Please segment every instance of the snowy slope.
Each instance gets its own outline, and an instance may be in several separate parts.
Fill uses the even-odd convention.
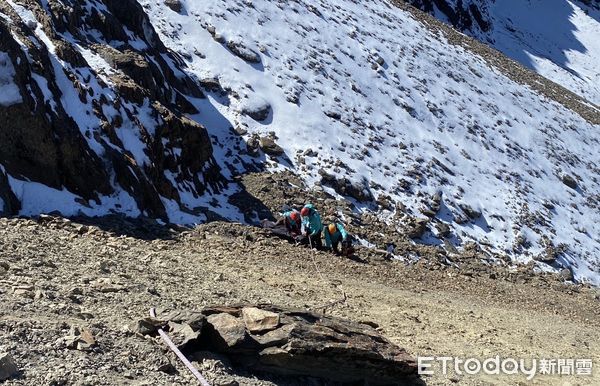
[[[511,0],[495,2],[491,11],[494,16],[494,28],[490,36],[494,42],[494,46],[502,52],[579,95],[584,97],[596,105],[600,105],[600,10],[591,8],[574,1],[528,1]]]
[[[562,0],[504,0],[500,1],[482,0],[468,0],[464,1],[450,0],[404,0],[453,25],[468,34],[494,47],[508,56],[597,105],[600,105],[600,16],[600,3],[592,1]]]
[[[18,88],[14,82],[15,69],[5,52],[0,52],[0,87],[2,91],[0,94],[0,105],[5,106],[9,106],[22,101],[22,99]]]
[[[70,116],[82,154],[90,165],[83,174],[75,169],[60,170],[56,180],[43,181],[55,169],[23,176],[13,162],[0,165],[0,195],[7,179],[11,192],[2,197],[0,212],[19,201],[21,214],[29,215],[57,210],[67,215],[80,213],[92,215],[116,212],[132,216],[143,214],[182,224],[206,220],[206,208],[230,219],[242,222],[244,216],[228,200],[240,187],[220,183],[248,170],[292,170],[310,185],[330,184],[332,175],[352,181],[353,195],[368,199],[357,203],[358,210],[373,210],[399,229],[408,217],[434,215],[434,222],[447,224],[452,232],[449,241],[459,247],[474,240],[484,248],[523,262],[536,258],[558,259],[554,267],[572,267],[577,279],[600,284],[600,240],[598,126],[589,123],[573,112],[490,68],[481,58],[460,47],[449,45],[445,38],[387,1],[313,0],[282,1],[250,0],[165,1],[141,0],[143,12],[134,1],[0,0],[0,27],[9,29],[14,43],[7,61],[0,52],[0,83],[6,86],[9,110],[30,103],[39,118],[59,116],[48,135],[56,135]],[[272,157],[256,149],[257,138],[272,137],[286,154]],[[445,240],[433,226],[420,242],[440,244]],[[77,15],[82,20],[66,22],[66,14]],[[73,175],[72,179],[59,180],[65,170]],[[377,206],[371,198],[393,204]],[[88,176],[106,168],[94,180]],[[442,197],[437,209],[434,197]]]
[[[248,130],[248,134],[275,132],[294,169],[312,183],[320,181],[319,169],[347,176],[355,182],[365,181],[375,196],[390,195],[393,200],[404,204],[415,214],[428,205],[429,197],[442,192],[443,204],[437,217],[455,229],[457,245],[472,239],[524,261],[544,252],[552,245],[565,251],[559,257],[564,264],[573,265],[576,277],[599,283],[600,229],[597,199],[600,192],[598,142],[598,129],[559,105],[543,98],[485,65],[482,59],[449,44],[405,13],[383,1],[360,2],[307,0],[290,2],[213,0],[199,2],[182,0],[183,9],[179,14],[155,0],[141,1],[167,46],[187,58],[189,70],[200,78],[217,78],[223,87],[238,96],[224,100],[217,94],[210,95],[211,109],[201,106],[201,113],[193,118],[205,124],[213,135],[220,136],[229,124]],[[240,43],[260,56],[261,63],[247,63],[227,48],[229,42]],[[241,113],[246,105],[262,105],[268,103],[273,109],[264,121],[256,121]],[[579,181],[575,190],[560,181],[567,174]],[[211,108],[216,109],[227,121],[213,122]],[[465,222],[466,212],[483,212],[478,219]],[[222,154],[227,154],[227,140],[221,136]],[[280,158],[274,169],[288,164]],[[308,148],[316,151],[316,156],[305,155]],[[224,168],[228,159],[220,158]]]

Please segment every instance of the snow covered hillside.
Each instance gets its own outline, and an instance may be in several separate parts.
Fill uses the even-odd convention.
[[[467,49],[449,44],[446,38],[387,1],[313,0],[281,1],[251,0],[139,0],[146,15],[132,18],[117,9],[130,1],[87,1],[79,10],[85,22],[68,21],[54,10],[73,6],[68,1],[0,0],[0,25],[7,24],[15,37],[19,17],[31,25],[29,51],[46,47],[56,74],[66,71],[74,76],[53,76],[64,97],[53,98],[32,64],[31,76],[47,98],[45,110],[62,110],[75,119],[93,163],[88,170],[105,169],[107,185],[84,197],[64,182],[40,183],[42,176],[19,174],[0,157],[0,198],[4,176],[26,215],[56,209],[93,214],[111,210],[132,215],[144,213],[181,223],[204,221],[203,207],[234,220],[243,218],[227,199],[239,188],[219,183],[246,171],[291,169],[309,184],[352,197],[360,210],[374,210],[399,228],[408,217],[430,218],[430,226],[419,242],[460,246],[474,240],[482,247],[523,262],[536,258],[573,269],[576,279],[600,284],[600,166],[598,125],[591,124],[572,111],[513,81]],[[75,63],[62,60],[56,41],[67,42],[81,57]],[[99,27],[97,20],[116,20],[128,25],[120,35]],[[201,145],[205,138],[199,134],[194,146],[186,146],[186,132],[202,133],[204,126],[212,145],[209,150]],[[1,81],[11,85],[12,67],[0,58]],[[87,98],[78,96],[74,83],[92,88]],[[127,162],[109,165],[114,153],[125,154]],[[157,215],[147,210],[158,196],[162,209]],[[36,12],[30,15],[20,4],[35,4]],[[166,136],[175,115],[178,130]],[[202,162],[194,163],[193,154],[200,149]],[[19,77],[17,56],[10,57]],[[55,37],[47,38],[49,26],[56,30]],[[27,100],[27,87],[21,86],[20,95]],[[131,177],[123,178],[124,170],[132,170]],[[213,165],[220,167],[220,176],[215,176]],[[40,24],[43,14],[54,15]],[[131,186],[130,180],[146,182]],[[131,78],[141,89],[130,86]],[[20,54],[20,60],[35,61]]]
[[[594,0],[581,1],[573,0],[469,0],[465,1],[449,0],[404,0],[418,7],[453,25],[468,34],[490,45],[513,59],[534,70],[543,76],[561,85],[595,104],[600,106],[600,16],[600,3]]]
[[[346,177],[375,196],[405,205],[415,213],[425,212],[433,206],[431,197],[441,194],[442,202],[437,218],[453,227],[457,244],[472,238],[523,260],[539,254],[556,253],[574,266],[578,277],[598,281],[598,254],[600,248],[597,199],[600,192],[597,128],[557,104],[542,98],[491,69],[478,57],[452,46],[388,2],[316,1],[281,2],[259,1],[185,1],[179,14],[158,1],[143,0],[144,6],[168,47],[187,57],[189,71],[201,78],[217,78],[223,88],[234,90],[227,99],[210,93],[211,105],[227,118],[222,127],[211,121],[211,114],[201,113],[194,117],[218,137],[232,123],[250,142],[253,134],[274,132],[296,171],[313,183],[329,179],[329,174]],[[258,122],[242,112],[270,105],[268,116]],[[234,55],[231,47],[241,47],[261,60],[253,64]],[[227,154],[227,138],[221,138],[222,154]],[[290,164],[280,158],[275,168]],[[237,165],[220,158],[234,169]],[[561,182],[574,180],[570,187]]]

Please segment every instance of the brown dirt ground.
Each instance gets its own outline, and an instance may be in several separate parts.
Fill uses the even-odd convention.
[[[466,275],[456,268],[432,268],[424,264],[408,265],[371,256],[360,262],[294,246],[260,229],[234,224],[216,222],[181,233],[165,230],[155,233],[153,227],[120,221],[118,226],[121,236],[110,230],[116,222],[98,222],[100,226],[81,225],[58,218],[46,218],[41,221],[18,219],[0,219],[0,262],[6,262],[0,277],[0,352],[11,352],[22,370],[20,379],[8,381],[5,385],[158,385],[193,384],[187,372],[159,342],[134,334],[127,326],[146,315],[150,307],[169,308],[195,308],[214,303],[270,302],[282,305],[315,309],[341,298],[341,290],[347,294],[347,300],[326,310],[333,315],[377,323],[382,333],[414,355],[438,356],[443,355],[485,358],[496,355],[504,357],[590,358],[600,364],[600,294],[593,288],[563,284],[549,277],[536,275],[525,281],[509,276],[492,279],[486,274]],[[597,385],[600,381],[596,369],[593,377],[537,377],[531,382],[512,376],[484,377],[435,374],[424,378],[428,385],[504,385],[525,384],[548,385]],[[292,385],[311,384],[306,380],[294,380],[246,373],[242,370],[229,368],[225,359],[205,357],[198,360],[198,366],[215,385],[235,380],[242,385]],[[99,344],[91,351],[80,351],[66,348],[61,340],[73,325],[89,328]],[[31,286],[31,293],[18,295],[14,290],[18,285]]]

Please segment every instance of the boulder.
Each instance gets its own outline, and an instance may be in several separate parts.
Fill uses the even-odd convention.
[[[0,356],[0,381],[6,380],[14,376],[18,373],[18,368],[14,360],[10,354],[6,353],[2,353]]]
[[[212,338],[212,342],[221,350],[226,350],[237,346],[246,339],[246,328],[243,320],[228,313],[219,313],[208,316],[207,321],[212,328],[210,335]]]
[[[338,177],[322,169],[318,171],[321,176],[321,183],[334,189],[339,194],[350,197],[362,202],[373,201],[373,195],[366,181],[362,180],[357,182],[344,177]]]
[[[435,226],[438,232],[438,235],[445,238],[449,236],[451,232],[451,230],[450,226],[446,223],[442,222],[439,222],[435,224]]]
[[[136,321],[130,328],[133,332],[145,335],[152,335],[156,333],[158,329],[162,327],[162,323],[154,318],[146,318]]]
[[[192,355],[196,352],[213,351],[227,356],[234,365],[243,367],[251,371],[269,372],[287,376],[308,376],[334,382],[379,385],[420,384],[415,360],[403,349],[390,342],[371,326],[364,324],[298,309],[291,309],[270,305],[261,304],[207,307],[200,311],[206,318],[207,323],[201,328],[198,341],[187,346],[186,351]],[[187,323],[184,319],[178,322]]]
[[[284,152],[284,151],[272,138],[268,137],[261,137],[259,140],[259,145],[263,152],[271,156],[279,156],[285,153]]]
[[[179,13],[182,11],[183,7],[180,1],[178,0],[165,0],[164,2],[167,7],[168,7],[172,10],[177,13]]]
[[[416,218],[410,217],[405,224],[404,231],[409,238],[420,238],[425,232],[430,221],[430,218]]]
[[[175,345],[181,348],[186,346],[191,342],[196,341],[200,336],[200,329],[194,330],[189,324],[185,323],[181,324],[173,322],[169,322],[168,326],[169,328],[169,333]]]
[[[189,344],[195,344],[200,337],[200,333],[207,323],[205,315],[198,312],[186,311],[174,311],[162,315],[156,318],[147,317],[137,321],[131,326],[131,330],[142,335],[157,335],[158,329],[161,328],[169,334],[173,342],[178,348],[183,349]]]
[[[389,195],[379,195],[376,200],[376,203],[383,209],[392,211],[393,209],[394,211],[395,206],[392,199]]]
[[[227,48],[234,54],[244,60],[251,63],[261,63],[260,55],[245,45],[241,42],[237,41],[229,41],[227,44]]]
[[[564,267],[559,273],[559,278],[564,281],[574,281],[574,276],[572,270],[568,267]]]
[[[84,328],[80,329],[79,327],[75,326],[71,326],[70,330],[68,335],[64,337],[59,339],[59,343],[60,341],[64,347],[71,349],[75,349],[81,351],[89,351],[96,347],[97,343],[95,338],[92,333],[88,329]]]
[[[250,137],[246,143],[246,147],[247,151],[248,154],[253,157],[257,157],[261,154],[259,153],[260,145],[260,138],[256,135],[254,135]]]
[[[242,309],[242,314],[246,329],[252,333],[262,332],[275,329],[279,323],[279,314],[273,312],[262,310],[258,308],[254,307],[246,307]]]
[[[475,220],[481,217],[482,215],[481,211],[475,209],[468,205],[464,204],[459,204],[460,209],[467,215],[470,219]]]
[[[256,121],[263,121],[268,118],[272,108],[270,104],[264,100],[257,98],[251,101],[246,101],[243,105],[241,109],[241,113],[250,117]]]
[[[567,186],[572,189],[576,190],[578,186],[577,180],[571,176],[566,174],[561,177],[562,182]]]
[[[222,87],[218,78],[214,77],[207,77],[199,80],[200,85],[205,89],[211,92],[224,92],[223,88]]]
[[[268,332],[262,335],[251,335],[252,338],[258,342],[261,346],[268,347],[276,346],[286,344],[292,331],[295,328],[296,324],[287,324],[277,329]]]

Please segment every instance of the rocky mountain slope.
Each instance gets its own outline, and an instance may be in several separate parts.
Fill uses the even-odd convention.
[[[475,50],[475,42],[445,29],[411,7],[381,0],[369,2],[303,0],[288,3],[250,0],[172,1],[132,1],[0,0],[0,82],[7,91],[0,102],[0,206],[4,213],[31,215],[58,210],[65,215],[121,213],[131,216],[145,215],[172,223],[189,224],[217,218],[254,223],[274,210],[264,212],[259,200],[248,200],[248,192],[236,180],[247,171],[290,171],[310,187],[352,203],[352,212],[373,212],[395,232],[403,232],[416,223],[421,224],[413,237],[422,244],[461,249],[473,241],[499,260],[540,261],[538,270],[572,270],[575,280],[600,283],[598,144],[599,111],[586,100],[536,76],[495,53]],[[350,214],[339,211],[333,214],[348,220]]]
[[[597,32],[600,28],[600,3],[595,0],[544,1],[536,0],[521,1],[517,0],[500,1],[490,0],[406,0],[407,2],[495,48],[506,55],[590,101],[598,107],[600,103],[600,46],[597,40]]]
[[[308,249],[297,247],[258,228],[216,221],[181,233],[148,222],[106,218],[94,225],[45,215],[37,220],[0,218],[0,353],[10,353],[19,371],[16,376],[1,385],[194,385],[192,376],[162,342],[136,332],[136,323],[147,315],[151,306],[164,310],[196,310],[214,304],[267,303],[311,310],[377,326],[377,330],[412,356],[450,356],[486,358],[497,354],[504,358],[591,358],[594,362],[594,376],[537,376],[529,382],[523,376],[443,375],[438,367],[434,376],[423,377],[427,385],[551,385],[597,385],[600,335],[600,291],[589,286],[565,284],[554,274],[536,275],[529,266],[511,272],[504,269],[475,270],[437,263],[428,259],[408,265],[398,260],[386,260],[363,247],[358,251],[363,261],[340,258],[320,251],[311,257]],[[189,357],[213,386],[300,386],[325,384],[307,377],[288,377],[248,371],[232,365],[228,358],[208,351]],[[340,299],[342,289],[348,298],[329,307],[323,307]]]
[[[185,221],[185,208],[181,207],[180,189],[197,197],[221,185],[221,177],[213,157],[210,140],[204,128],[183,115],[197,111],[186,98],[202,98],[203,94],[197,82],[182,70],[183,62],[163,45],[140,5],[134,1],[97,3],[88,5],[74,2],[1,1],[0,9],[2,84],[11,90],[0,103],[0,159],[2,163],[0,197],[5,214],[31,214],[54,209],[73,215],[78,209],[90,214],[118,211],[132,215],[143,214],[168,221]]]
[[[210,113],[197,116],[219,139],[222,154],[233,154],[233,158],[218,157],[230,171],[243,172],[238,151],[228,145],[228,128],[231,124],[252,148],[260,146],[259,138],[275,138],[285,156],[275,153],[268,155],[273,170],[290,166],[310,184],[320,184],[331,193],[354,197],[363,209],[372,198],[376,200],[385,217],[397,214],[399,228],[410,216],[431,217],[446,224],[454,231],[444,235],[433,229],[422,237],[422,241],[437,244],[445,239],[457,246],[472,238],[496,251],[525,261],[533,257],[544,260],[548,252],[564,266],[573,266],[577,277],[596,281],[598,242],[592,221],[597,183],[597,154],[592,144],[596,142],[597,113],[591,106],[586,120],[493,69],[487,61],[436,36],[444,31],[423,24],[419,14],[381,2],[355,4],[309,1],[284,6],[267,2],[237,3],[225,0],[184,4],[179,12],[152,2],[142,2],[159,34],[170,48],[181,54],[199,51],[188,58],[189,71],[201,78],[216,78],[223,89],[235,91],[225,98],[220,92],[207,94],[220,113],[218,122]],[[578,179],[584,188],[569,181]],[[585,103],[574,98],[572,104]]]

